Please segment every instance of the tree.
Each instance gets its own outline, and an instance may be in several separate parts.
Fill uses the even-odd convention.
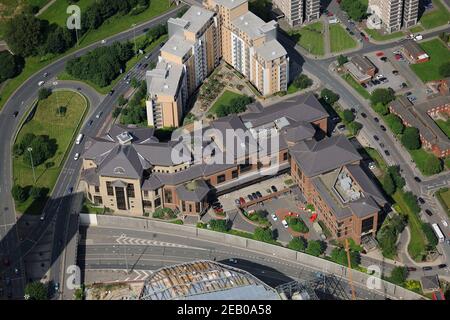
[[[420,206],[418,205],[417,198],[411,191],[409,191],[404,193],[404,201],[405,203],[413,213],[418,214],[421,210]]]
[[[308,245],[305,252],[308,254],[315,256],[318,256],[322,254],[325,250],[325,246],[323,242],[316,240],[312,240],[308,242]]]
[[[256,227],[254,233],[254,239],[259,241],[268,242],[270,242],[269,243],[274,241],[273,233],[271,229],[269,228]]]
[[[44,42],[47,35],[48,21],[38,19],[34,15],[26,14],[21,14],[16,16],[7,22],[5,28],[5,39],[11,49],[15,54],[24,57],[38,54],[38,49]]]
[[[223,219],[213,219],[209,221],[209,225],[211,230],[222,232],[225,232],[229,230],[229,225],[227,220]]]
[[[395,284],[402,286],[406,280],[408,275],[408,271],[406,267],[397,266],[392,269],[391,274],[389,278],[389,281]]]
[[[46,99],[51,95],[52,91],[50,88],[48,88],[44,87],[44,88],[39,89],[38,94],[38,100],[44,100]]]
[[[8,79],[13,78],[19,74],[21,73],[22,69],[23,69],[24,63],[23,59],[18,56],[16,56],[12,55],[9,51],[3,51],[1,52],[0,53],[0,83]]]
[[[289,242],[288,247],[288,248],[296,251],[304,252],[307,246],[307,240],[303,237],[295,237]]]
[[[360,21],[364,19],[366,15],[367,9],[367,5],[362,3],[361,1],[349,0],[342,0],[340,4],[341,8],[345,11],[347,12],[348,16],[352,19],[356,21]]]
[[[405,180],[401,175],[399,166],[389,166],[387,169],[387,173],[390,175],[394,183],[397,190],[402,189],[405,185]]]
[[[62,28],[62,27],[55,24],[50,25],[51,30],[48,34],[45,44],[43,45],[43,49],[44,53],[51,53],[56,54],[65,52],[68,49],[73,46],[76,40],[74,34],[70,30],[66,28]]]
[[[422,226],[422,230],[424,233],[427,239],[428,243],[428,249],[430,250],[434,250],[436,247],[438,243],[438,239],[435,234],[430,224],[428,223],[423,223]]]
[[[393,133],[397,135],[402,134],[404,130],[404,126],[401,119],[396,115],[394,114],[388,114],[385,118],[385,120],[388,125],[391,129]]]
[[[128,100],[123,97],[125,96],[121,95],[120,95],[118,99],[118,104],[119,106],[123,106],[127,104],[128,102]]]
[[[379,102],[374,105],[372,105],[375,112],[381,115],[387,115],[389,112],[389,108],[388,106],[384,104]]]
[[[396,254],[397,248],[396,246],[397,236],[396,230],[390,225],[386,225],[381,228],[378,232],[376,237],[379,245],[381,249],[382,253],[383,256],[389,258],[394,258]]]
[[[344,110],[342,114],[343,119],[344,123],[349,123],[353,121],[354,121],[355,117],[352,111],[350,110]]]
[[[45,196],[47,192],[46,188],[42,188],[34,186],[30,189],[30,193],[29,194],[31,198],[37,200],[35,199],[40,199],[44,197]]]
[[[121,113],[121,109],[116,107],[113,112],[112,114],[113,118],[117,118]]]
[[[25,295],[31,300],[47,300],[48,296],[48,287],[39,281],[35,281],[30,283],[26,285],[25,290]]]
[[[340,96],[329,89],[325,88],[321,91],[320,97],[325,100],[328,104],[332,105],[339,100]]]
[[[349,61],[347,56],[341,55],[339,55],[337,59],[338,65],[338,66],[342,66],[343,65]]]
[[[137,88],[141,85],[140,84],[139,80],[135,77],[133,77],[130,82],[131,87],[136,88]]]
[[[353,121],[349,123],[347,127],[351,135],[357,135],[358,133],[362,128],[363,127],[362,124],[356,121]]]
[[[396,188],[395,184],[390,174],[385,174],[383,178],[383,183],[382,183],[384,191],[389,195],[395,194]]]
[[[313,84],[313,82],[309,77],[304,74],[300,74],[295,78],[293,82],[294,86],[300,89],[305,89],[309,87]]]
[[[444,78],[450,77],[450,62],[447,62],[443,64],[439,67],[439,74]]]
[[[332,250],[331,255],[331,257],[330,255],[331,260],[339,264],[346,266],[348,266],[348,259],[346,250],[343,248],[337,247]],[[353,268],[359,265],[359,259],[360,261],[359,253],[354,251],[350,251],[350,257],[351,267]]]
[[[28,192],[27,194],[26,189],[20,186],[15,184],[16,185],[13,185],[11,192],[14,199],[16,201],[20,203],[26,201],[28,197]]]
[[[23,161],[26,165],[31,167],[32,165],[37,166],[43,163],[50,158],[56,153],[57,148],[56,139],[51,139],[47,136],[41,135],[35,137],[31,142],[30,147],[32,148],[32,152],[24,152],[23,157]],[[23,148],[26,150],[27,147]]]
[[[395,100],[395,93],[390,87],[389,89],[383,88],[378,88],[373,91],[372,94],[370,98],[372,105],[376,105],[378,103],[382,103],[383,105],[387,105],[394,100]]]
[[[404,133],[401,137],[401,141],[402,143],[407,149],[412,150],[416,150],[420,148],[421,146],[419,131],[417,128],[413,127],[408,127],[404,129]]]

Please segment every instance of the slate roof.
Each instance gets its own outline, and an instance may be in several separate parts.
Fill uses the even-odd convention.
[[[207,195],[210,190],[209,186],[208,186],[204,180],[198,179],[200,180],[195,180],[179,185],[176,189],[177,194],[180,199],[186,201],[192,201],[199,202],[203,200]]]

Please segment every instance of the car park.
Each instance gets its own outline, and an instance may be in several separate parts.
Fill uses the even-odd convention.
[[[428,209],[426,209],[425,212],[427,215],[431,217],[432,215],[433,217],[433,213]]]

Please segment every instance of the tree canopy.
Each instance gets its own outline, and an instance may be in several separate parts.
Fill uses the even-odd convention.
[[[316,240],[312,240],[308,242],[308,245],[305,252],[308,254],[315,256],[318,256],[322,254],[325,250],[325,244],[321,241]]]
[[[320,95],[323,100],[329,104],[332,105],[339,100],[340,96],[329,89],[325,88],[321,91],[321,93]]]
[[[35,281],[30,283],[26,285],[25,290],[25,295],[31,300],[46,300],[48,297],[48,291],[47,286],[39,281]]]
[[[390,103],[391,101],[395,100],[395,92],[391,89],[382,88],[378,88],[373,91],[370,98],[371,102],[374,106],[379,103],[386,105]]]
[[[360,21],[364,19],[366,15],[367,9],[367,5],[362,3],[361,1],[349,0],[342,0],[340,4],[341,8],[345,11],[347,12],[348,16],[352,19],[356,21]]]
[[[401,141],[402,143],[407,149],[412,150],[416,150],[420,148],[421,146],[419,131],[417,128],[413,127],[409,127],[405,128],[402,136],[401,137]]]
[[[4,51],[0,52],[0,83],[8,79],[13,78],[18,75],[22,71],[24,64],[24,62],[22,58],[18,56],[13,55],[9,52],[7,51]]]

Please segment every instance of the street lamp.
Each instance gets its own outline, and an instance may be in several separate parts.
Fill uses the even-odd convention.
[[[32,155],[32,149],[33,151],[32,147],[28,147],[27,150],[30,154],[30,158],[32,167],[34,182],[35,185],[36,183],[36,179],[34,165]]]

